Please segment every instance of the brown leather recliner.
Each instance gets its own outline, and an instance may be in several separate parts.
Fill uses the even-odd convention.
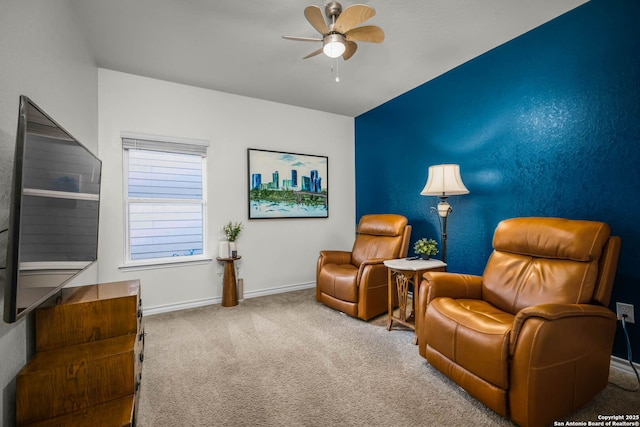
[[[447,273],[427,272],[421,284],[417,312],[420,320],[418,324],[419,352],[435,367],[493,410],[522,426],[540,426],[547,425],[575,411],[607,386],[611,355],[616,327],[616,315],[608,309],[621,243],[619,237],[610,236],[610,226],[601,222],[547,218],[516,218],[502,221],[495,231],[492,253],[482,276]]]
[[[383,264],[384,260],[406,257],[411,233],[411,228],[405,216],[391,214],[364,215],[360,221],[355,242],[352,251],[321,251],[317,265],[316,295],[317,301],[352,316],[367,320],[388,310],[387,268]]]

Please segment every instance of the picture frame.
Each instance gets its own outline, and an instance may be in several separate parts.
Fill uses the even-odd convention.
[[[248,219],[314,218],[328,218],[329,189],[328,184],[328,156],[323,156],[248,148],[247,152],[248,162],[248,181],[247,185],[248,195]]]

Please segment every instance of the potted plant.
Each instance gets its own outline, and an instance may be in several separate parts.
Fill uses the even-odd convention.
[[[239,235],[243,227],[243,226],[242,222],[236,222],[234,223],[230,221],[229,223],[223,226],[223,229],[227,238],[229,242],[235,242]]]
[[[434,239],[420,238],[414,245],[414,252],[419,255],[424,259],[429,259],[431,255],[438,254],[437,243]]]
[[[239,235],[243,228],[243,224],[239,221],[237,222],[233,222],[229,221],[229,223],[223,226],[223,230],[229,243],[229,251],[231,256],[235,258],[237,255],[237,247],[235,242],[239,236]]]

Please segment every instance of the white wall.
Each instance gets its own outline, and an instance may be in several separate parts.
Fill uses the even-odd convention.
[[[67,1],[33,0],[26,1],[10,0],[0,0],[0,229],[8,228],[10,191],[18,113],[18,101],[21,94],[27,95],[75,137],[97,153],[98,116],[97,111],[97,70],[83,42],[73,15],[73,11]],[[28,317],[13,324],[0,323],[0,388],[2,395],[0,410],[0,422],[5,426],[15,425],[15,375],[25,365],[33,344],[32,318]],[[0,236],[0,265],[4,266],[6,251],[7,234],[3,232]],[[83,275],[79,280],[88,283],[97,281],[97,267]],[[5,276],[4,270],[0,270],[0,307],[3,307]]]
[[[313,283],[318,250],[326,248],[347,249],[352,245],[355,225],[354,130],[352,118],[335,115],[97,69],[85,45],[72,9],[66,0],[0,0],[0,173],[0,230],[7,228],[19,95],[27,95],[73,135],[104,160],[99,263],[75,281],[73,285],[134,278],[142,279],[145,307],[165,308],[192,302],[207,303],[219,301],[221,290],[218,264],[214,261],[208,265],[129,272],[123,272],[118,268],[123,258],[122,154],[119,137],[122,130],[187,138],[208,139],[211,143],[209,162],[209,224],[214,229],[231,220],[241,220],[247,225],[238,242],[241,255],[240,274],[245,280],[246,296]],[[246,151],[249,147],[329,156],[330,214],[329,219],[304,219],[247,221],[246,180]],[[15,425],[15,375],[25,365],[33,344],[33,320],[29,317],[12,325],[0,322],[0,418],[2,425]],[[7,236],[4,232],[0,237],[0,265],[4,265]],[[4,270],[0,270],[0,296],[5,283]],[[209,244],[215,249],[217,234],[212,232]]]
[[[220,302],[222,265],[214,260],[209,264],[123,272],[119,267],[124,259],[124,224],[121,131],[195,139],[210,141],[208,160],[209,244],[213,257],[217,254],[218,228],[229,221],[241,221],[246,225],[238,240],[240,277],[245,281],[245,297],[314,285],[318,252],[322,249],[350,249],[353,242],[355,222],[354,122],[353,118],[151,79],[99,69],[99,156],[103,162],[99,264],[99,278],[101,282],[137,278],[141,279],[144,309],[150,312]],[[247,148],[253,148],[329,156],[329,219],[248,220],[247,184]]]

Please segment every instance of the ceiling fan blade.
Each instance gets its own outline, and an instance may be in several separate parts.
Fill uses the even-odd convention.
[[[355,53],[357,49],[357,44],[354,42],[350,41],[346,41],[345,44],[346,49],[343,55],[342,55],[344,60],[347,60],[351,58]]]
[[[348,31],[344,34],[347,40],[352,41],[358,41],[380,43],[384,41],[385,36],[384,32],[380,27],[371,25],[369,26],[365,26],[354,28]]]
[[[313,5],[305,8],[304,14],[309,23],[319,32],[323,35],[329,34],[329,29],[323,15],[322,10],[317,6]]]
[[[321,42],[324,40],[321,38],[302,37],[294,36],[282,36],[283,39],[298,41],[308,41],[317,42]]]
[[[333,28],[333,30],[343,34],[372,17],[376,15],[375,9],[367,5],[361,4],[355,4],[346,8],[338,17]]]
[[[307,59],[313,57],[322,53],[323,52],[323,48],[321,48],[309,54],[304,57],[303,58],[303,59]]]

